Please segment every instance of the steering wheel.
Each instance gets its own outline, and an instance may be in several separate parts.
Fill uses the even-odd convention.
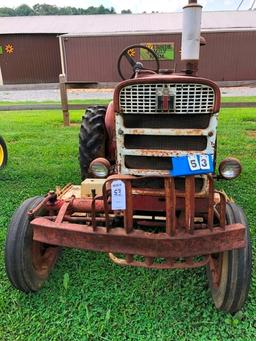
[[[153,73],[158,73],[159,71],[159,60],[155,52],[150,48],[146,46],[138,44],[134,45],[131,45],[127,47],[123,50],[119,56],[117,65],[118,69],[118,72],[120,76],[123,80],[131,78],[134,78],[136,74],[140,72],[142,70],[146,71],[150,71]],[[147,51],[153,58],[153,60],[156,65],[157,66],[153,69],[145,68],[141,62],[135,60],[134,58],[136,55],[136,49],[143,49]],[[124,58],[126,59],[132,68],[132,72],[133,72],[131,76],[127,78],[125,78],[121,70],[121,62]],[[138,55],[136,59],[138,59],[139,53],[138,51]]]

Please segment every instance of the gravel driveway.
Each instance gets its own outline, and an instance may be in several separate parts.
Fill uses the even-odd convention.
[[[8,101],[12,102],[17,101],[60,101],[60,95],[58,89],[45,89],[35,90],[31,89],[23,90],[4,90],[3,87],[0,90],[0,101]],[[113,94],[113,89],[73,89],[68,91],[68,98],[73,100],[78,99],[111,99]],[[250,86],[243,87],[229,87],[221,88],[222,96],[256,96],[256,87]]]

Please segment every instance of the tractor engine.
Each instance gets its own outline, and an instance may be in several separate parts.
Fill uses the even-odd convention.
[[[118,172],[122,174],[142,176],[154,176],[165,175],[181,176],[190,174],[190,169],[184,167],[184,158],[190,155],[191,159],[190,165],[191,173],[203,173],[213,171],[218,110],[219,112],[220,96],[219,88],[213,83],[207,80],[194,77],[174,76],[165,76],[158,75],[141,79],[139,78],[121,83],[115,92],[114,101],[116,120],[115,124]],[[197,178],[197,190],[201,190],[204,183],[203,178],[200,174]],[[176,177],[176,187],[183,186],[184,179]],[[197,160],[195,155],[203,155],[206,157]]]

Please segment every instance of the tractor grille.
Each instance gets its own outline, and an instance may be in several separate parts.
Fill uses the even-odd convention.
[[[122,174],[145,175],[168,175],[172,165],[172,157],[198,153],[214,154],[214,147],[216,135],[217,118],[217,114],[213,114],[213,109],[215,102],[215,90],[208,85],[204,84],[178,83],[174,84],[158,83],[154,84],[134,84],[123,87],[120,91],[119,96],[120,111],[116,115],[117,146],[119,170]],[[169,111],[163,111],[159,109],[158,102],[158,97],[163,89],[168,89],[168,94],[174,97],[174,104]]]
[[[178,114],[180,115],[164,114],[158,115],[146,114],[140,115],[138,118],[138,115],[123,114],[124,126],[127,128],[166,128],[173,129],[171,128],[178,129],[205,129],[209,126],[210,118],[211,114]]]
[[[139,156],[131,156],[127,155],[126,157],[125,155],[125,164],[127,168],[132,169],[142,169],[163,170],[169,170],[172,168],[172,164],[170,158],[168,157],[155,157]]]
[[[175,95],[175,101],[174,110],[170,110],[169,112],[173,112],[177,114],[198,113],[210,113],[212,112],[215,99],[215,95],[214,91],[210,86],[202,84],[179,83],[175,84],[168,84],[168,86]],[[157,113],[155,112],[161,113],[162,109],[157,109],[157,92],[163,88],[166,84],[157,83],[155,84],[137,84],[124,87],[120,92],[120,108],[126,113]]]
[[[138,135],[135,139],[134,135],[130,135],[126,134],[124,140],[124,145],[126,149],[139,149],[172,150],[184,150],[191,151],[189,150],[201,151],[205,149],[207,145],[207,136],[168,136]]]

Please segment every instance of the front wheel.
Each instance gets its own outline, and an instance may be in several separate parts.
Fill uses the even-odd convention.
[[[241,223],[246,226],[245,237],[245,247],[241,249],[236,249],[213,255],[211,257],[212,266],[208,267],[207,271],[212,297],[215,305],[217,309],[225,311],[225,312],[234,313],[242,309],[247,298],[251,280],[252,262],[252,257],[251,244],[247,220],[242,209],[233,203],[227,203],[226,210],[226,216],[227,224]]]
[[[47,278],[57,259],[60,249],[60,247],[45,244],[33,240],[33,230],[30,224],[31,219],[28,214],[28,211],[34,208],[42,201],[43,197],[35,197],[27,200],[17,209],[13,216],[9,226],[5,248],[5,264],[7,276],[14,287],[23,292],[34,292],[39,290]],[[38,214],[43,215],[43,211]]]
[[[7,147],[5,142],[3,138],[0,135],[0,169],[4,168],[6,166],[8,157]]]

